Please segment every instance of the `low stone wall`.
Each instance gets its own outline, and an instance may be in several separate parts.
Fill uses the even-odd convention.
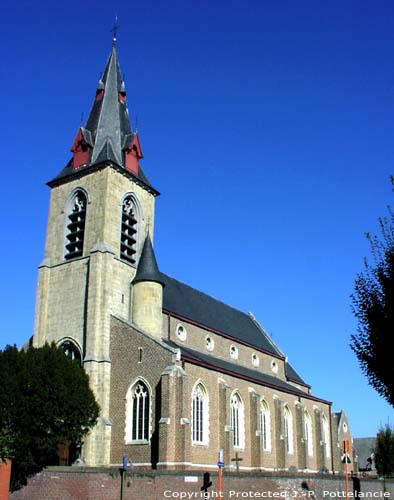
[[[302,474],[291,475],[282,473],[245,473],[239,474],[223,471],[223,492],[220,498],[218,490],[218,477],[216,473],[209,474],[212,484],[206,493],[201,490],[204,480],[204,472],[164,472],[152,471],[136,473],[128,471],[125,476],[124,485],[124,500],[152,500],[177,499],[188,500],[210,498],[238,499],[271,498],[326,500],[345,497],[345,478],[341,476]],[[96,469],[67,467],[50,467],[28,480],[28,484],[22,489],[11,494],[9,500],[115,500],[120,498],[120,474],[118,469]],[[386,481],[375,479],[360,478],[360,498],[394,498],[394,480]],[[353,481],[349,478],[350,498],[354,498]]]

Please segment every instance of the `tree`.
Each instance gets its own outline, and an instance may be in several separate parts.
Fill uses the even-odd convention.
[[[394,475],[394,428],[387,424],[385,426],[380,428],[378,432],[376,440],[375,453],[375,465],[379,475],[385,477]]]
[[[72,443],[80,447],[85,435],[96,423],[99,413],[99,409],[89,385],[88,376],[78,362],[72,359],[53,343],[39,348],[30,347],[26,350],[19,351],[15,346],[7,346],[4,351],[0,351],[0,457],[13,456],[12,484],[15,488],[24,476],[30,472],[57,462],[57,445]]]
[[[352,335],[350,346],[356,355],[362,370],[366,376],[370,385],[394,407],[394,365],[392,361],[392,342],[394,334],[394,215],[389,206],[388,216],[379,219],[381,238],[367,234],[371,246],[373,262],[372,266],[365,260],[364,271],[357,276],[355,283],[355,291],[352,297],[353,311],[358,321],[357,335]]]

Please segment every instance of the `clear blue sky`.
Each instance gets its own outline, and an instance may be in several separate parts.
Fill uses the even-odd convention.
[[[37,267],[42,259],[49,194],[45,182],[54,177],[69,159],[71,145],[83,112],[86,119],[100,74],[110,51],[114,14],[119,15],[118,53],[125,76],[129,109],[133,118],[138,114],[139,131],[144,154],[143,167],[154,186],[163,194],[157,199],[155,247],[161,270],[244,311],[252,311],[318,396],[333,401],[333,410],[346,409],[354,436],[374,436],[380,424],[393,421],[393,410],[367,385],[348,343],[356,328],[350,301],[354,280],[370,250],[363,233],[377,231],[377,219],[394,200],[388,177],[394,173],[394,8],[392,1],[231,1],[203,1],[72,2],[9,2],[2,8],[1,33],[2,200],[1,291],[1,349],[7,343],[22,344],[32,334]]]

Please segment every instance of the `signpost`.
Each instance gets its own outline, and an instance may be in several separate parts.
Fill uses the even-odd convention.
[[[345,473],[346,493],[346,498],[348,498],[349,487],[348,472],[348,464],[351,463],[350,457],[349,454],[350,450],[349,441],[347,439],[343,441],[343,450],[342,461],[345,465]]]
[[[218,465],[218,490],[219,498],[222,498],[222,473],[224,466],[224,458],[223,449],[219,449],[217,467]]]

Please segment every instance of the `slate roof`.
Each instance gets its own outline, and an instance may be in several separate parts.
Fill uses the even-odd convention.
[[[163,310],[174,315],[212,330],[236,341],[252,346],[279,358],[284,360],[284,356],[267,334],[250,315],[242,312],[165,274],[161,273],[161,279],[165,287],[163,293]],[[291,366],[286,361],[286,375],[288,379],[305,386],[309,387]]]
[[[85,128],[81,127],[82,134],[90,148],[90,155],[88,164],[77,169],[72,169],[72,161],[70,161],[57,177],[48,183],[50,186],[74,175],[80,175],[87,172],[91,167],[109,162],[124,170],[124,173],[136,178],[144,185],[151,189],[155,194],[159,194],[151,185],[146,176],[139,166],[138,173],[134,176],[125,169],[123,149],[131,143],[136,133],[132,131],[127,105],[125,99],[125,87],[122,76],[115,46],[113,46],[102,77],[99,82],[97,91],[102,93],[102,97],[94,99]]]
[[[104,162],[94,164],[78,169],[73,169],[72,164],[72,160],[70,160],[66,166],[61,170],[59,174],[47,183],[48,186],[52,187],[63,182],[63,180],[69,181],[72,177],[76,178],[106,166],[109,162],[109,160]],[[150,183],[140,165],[139,166],[138,176],[133,175],[133,174],[114,162],[110,162],[113,167],[132,179],[138,184],[141,184],[156,196],[160,194]]]
[[[153,282],[164,284],[161,278],[157,263],[153,249],[151,239],[149,235],[147,235],[144,244],[138,264],[136,274],[133,280],[133,284],[144,281]]]
[[[224,360],[182,345],[180,345],[170,340],[164,340],[169,346],[181,349],[181,358],[192,363],[199,364],[209,369],[236,376],[243,379],[253,381],[264,386],[274,388],[289,393],[297,395],[301,397],[325,402],[330,404],[330,402],[316,398],[308,393],[300,390],[280,378],[266,374],[256,369],[248,368],[239,364]]]

